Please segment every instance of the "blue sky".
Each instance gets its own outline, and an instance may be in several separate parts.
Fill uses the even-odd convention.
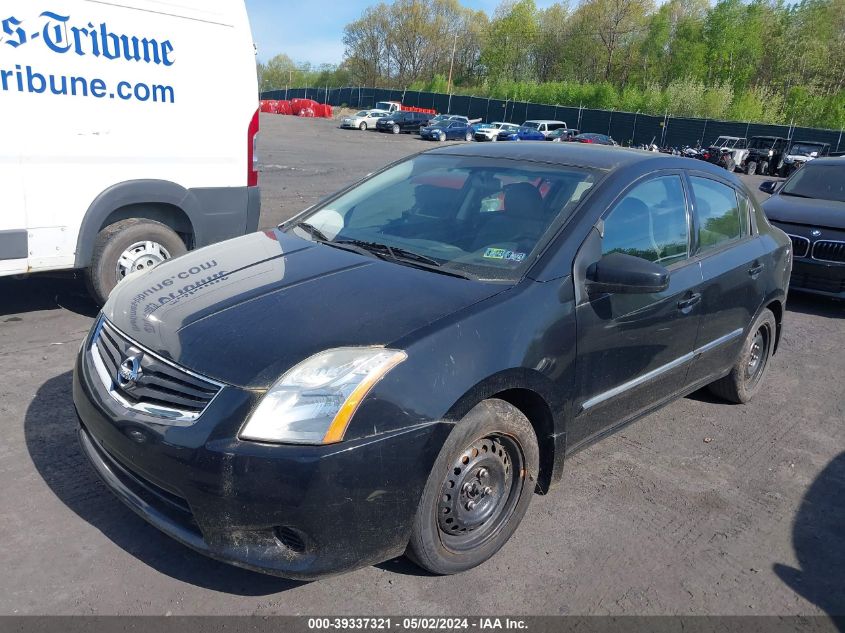
[[[265,61],[279,53],[286,53],[298,63],[309,62],[316,64],[341,62],[343,54],[342,33],[344,25],[358,18],[366,7],[378,1],[372,0],[245,0],[260,60]],[[491,15],[501,0],[463,0],[462,5],[485,10]],[[553,4],[554,0],[538,0],[537,5],[542,8]]]

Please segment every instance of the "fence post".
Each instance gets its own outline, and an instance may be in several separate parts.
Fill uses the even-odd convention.
[[[610,131],[611,133],[612,121],[612,116],[614,111],[613,107],[610,112],[608,127],[608,131],[607,134],[609,138],[611,136]]]
[[[528,114],[529,102],[526,101],[525,114],[524,120],[527,120]]]
[[[840,151],[839,150],[840,144],[842,139],[843,129],[845,129],[845,126],[840,129],[840,133],[838,139],[836,148],[836,152]]]
[[[703,146],[705,142],[706,133],[706,129],[708,121],[708,119],[705,119],[703,128],[702,133],[702,137],[699,142],[698,140],[698,145]]]
[[[583,132],[581,125],[582,115],[583,105],[579,103],[579,110],[578,115],[577,128],[579,132]]]
[[[488,95],[487,103],[485,119],[485,121],[489,123],[489,116],[490,98]]]
[[[633,145],[635,142],[636,126],[638,114],[641,112],[638,109],[635,113],[633,124],[633,127],[631,136],[630,145]]]

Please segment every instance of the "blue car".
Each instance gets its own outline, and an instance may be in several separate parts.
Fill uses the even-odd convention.
[[[543,133],[532,127],[520,126],[516,131],[508,130],[501,132],[498,137],[498,141],[545,141],[546,139]]]
[[[425,140],[435,140],[439,141],[454,140],[459,140],[472,141],[474,137],[474,130],[473,126],[464,121],[458,120],[445,120],[432,125],[421,128],[420,133],[421,138]]]

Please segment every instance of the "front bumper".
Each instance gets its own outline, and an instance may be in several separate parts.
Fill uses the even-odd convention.
[[[845,264],[828,263],[818,261],[808,258],[795,258],[793,262],[793,267],[790,282],[790,289],[830,297],[845,299]]]
[[[137,514],[165,533],[202,554],[242,567],[294,579],[312,579],[387,560],[404,552],[422,489],[450,426],[444,423],[432,423],[330,446],[274,445],[240,441],[236,433],[258,399],[256,395],[227,385],[191,427],[172,427],[122,408],[105,393],[88,360],[87,342],[77,359],[73,384],[73,397],[80,423],[80,438],[83,450],[107,486]]]

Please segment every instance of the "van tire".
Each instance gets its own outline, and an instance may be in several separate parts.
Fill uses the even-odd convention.
[[[86,282],[89,292],[99,305],[103,305],[111,292],[120,280],[117,269],[120,256],[135,243],[149,241],[161,247],[162,260],[175,258],[187,252],[186,245],[174,231],[164,224],[151,220],[136,218],[130,218],[107,226],[98,233],[95,242],[91,262],[85,273]]]

